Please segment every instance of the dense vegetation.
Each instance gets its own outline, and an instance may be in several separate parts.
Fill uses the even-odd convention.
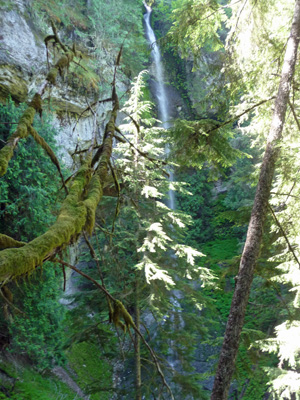
[[[18,241],[11,246],[1,237],[10,254],[51,230],[56,219],[74,217],[75,232],[47,253],[47,262],[28,257],[32,266],[23,274],[18,272],[15,279],[2,278],[0,323],[1,329],[0,399],[74,399],[75,395],[50,372],[55,367],[63,366],[90,399],[209,399],[213,388],[213,379],[233,295],[238,285],[238,273],[266,141],[273,113],[273,100],[276,96],[294,9],[293,0],[228,2],[213,0],[155,0],[153,21],[164,57],[167,79],[182,97],[182,105],[169,132],[159,127],[147,82],[149,74],[142,72],[150,57],[144,37],[142,22],[143,5],[141,1],[64,0],[57,2],[37,0],[26,8],[38,32],[46,32],[51,18],[69,48],[65,48],[53,34],[55,47],[48,46],[52,68],[46,79],[47,85],[62,82],[49,79],[53,68],[65,73],[64,82],[101,100],[112,90],[113,106],[105,129],[103,145],[97,136],[87,149],[77,148],[72,171],[61,169],[68,188],[65,194],[56,167],[32,135],[18,142],[6,173],[1,179],[0,208],[0,232]],[[298,176],[299,168],[299,68],[296,64],[290,92],[282,137],[275,147],[280,148],[259,251],[228,399],[300,399],[299,361],[299,267]],[[15,105],[10,99],[0,109],[0,146],[4,155],[9,138],[28,109],[26,104]],[[33,127],[56,153],[55,136],[51,115],[44,108],[42,117],[35,115]],[[116,125],[117,93],[122,97],[122,125]],[[115,141],[112,157],[106,150],[110,134]],[[176,210],[169,207],[170,190],[176,193]],[[95,117],[94,132],[106,125]],[[171,168],[177,173],[174,183],[168,179]],[[6,260],[0,258],[0,277],[6,276],[2,270]],[[74,40],[83,56],[70,49]],[[84,276],[66,270],[75,266]],[[82,186],[75,200],[73,187]],[[166,143],[171,143],[169,155],[164,154]],[[68,250],[67,244],[77,241],[77,245]],[[82,64],[83,68],[71,63],[70,59]],[[40,110],[32,101],[28,107]],[[127,94],[120,93],[126,83]],[[59,61],[67,57],[66,65]],[[153,73],[150,67],[150,86]],[[66,285],[65,299],[62,289]]]

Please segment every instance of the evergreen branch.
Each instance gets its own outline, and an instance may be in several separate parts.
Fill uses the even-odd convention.
[[[127,111],[122,110],[122,112],[128,116],[135,126],[139,135],[140,132],[140,126],[131,115],[126,112]]]
[[[274,211],[270,204],[268,202],[268,207],[271,212],[272,215],[274,220],[275,220],[276,224],[277,225],[285,240],[288,246],[289,251],[291,252],[295,260],[299,267],[300,269],[300,263],[298,258],[289,240],[287,235],[284,230],[277,217],[276,216]]]
[[[230,39],[228,40],[232,40],[236,32],[237,27],[243,10],[248,0],[244,0],[244,2],[241,7],[238,13],[238,14],[235,27],[234,27],[233,31],[230,35]]]
[[[263,100],[250,107],[241,113],[222,123],[213,128],[214,129],[209,130],[206,132],[207,134],[217,130],[239,119],[243,115],[248,113],[257,107],[267,102],[276,98],[276,96],[273,96],[267,99]]]
[[[289,306],[285,300],[277,286],[277,285],[273,284],[275,283],[271,281],[272,282],[270,282],[276,293],[282,303],[284,308],[286,309],[288,314],[291,321],[294,319],[290,310]]]
[[[136,151],[143,157],[147,159],[155,165],[156,167],[161,168],[161,165],[168,165],[168,163],[167,162],[156,159],[148,155],[148,153],[144,152],[139,149],[127,139],[125,135],[122,133],[118,127],[115,127],[115,129],[118,133],[122,135],[124,139],[120,138],[118,135],[114,135],[115,138],[122,143],[127,143]],[[171,176],[164,170],[162,170],[162,172],[165,176],[169,178]]]
[[[238,0],[234,3],[232,3],[228,5],[224,5],[224,6],[219,5],[219,8],[207,16],[197,21],[199,21],[200,22],[209,18],[213,15],[219,12],[220,8],[221,9],[231,8],[233,4],[234,5],[242,1],[243,0]]]

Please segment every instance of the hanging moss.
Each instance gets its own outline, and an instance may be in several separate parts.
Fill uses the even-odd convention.
[[[18,248],[23,246],[27,243],[19,241],[18,241],[4,234],[0,234],[0,250],[8,248]]]
[[[56,67],[52,67],[48,73],[48,74],[46,78],[46,79],[50,84],[55,85],[56,81],[56,78],[58,73],[58,69]]]
[[[110,319],[114,324],[116,327],[120,327],[124,332],[126,332],[126,328],[129,329],[130,327],[134,327],[135,325],[131,316],[121,301],[117,300],[115,300],[113,305],[113,309],[111,312],[111,306],[110,309]],[[125,324],[120,320],[121,318],[124,320]]]
[[[64,69],[68,68],[75,55],[72,50],[70,50],[60,58],[57,62],[54,67],[51,68],[47,75],[46,80],[53,85],[55,85],[58,72],[62,75]]]
[[[30,104],[30,106],[34,108],[41,116],[42,113],[42,99],[40,94],[38,93],[36,93],[33,98]]]
[[[0,151],[0,176],[2,176],[6,173],[8,165],[9,162],[13,155],[13,146],[9,145],[5,145]]]
[[[2,176],[6,173],[9,161],[12,158],[14,149],[19,139],[25,138],[28,136],[29,132],[28,128],[32,125],[36,110],[33,107],[29,106],[25,111],[21,117],[16,130],[9,138],[7,143],[0,151],[0,176]]]
[[[85,229],[89,235],[91,235],[94,227],[96,210],[98,204],[103,194],[103,188],[101,184],[100,179],[98,174],[95,174],[92,178],[89,185],[88,190],[88,195],[84,202],[87,212],[87,216],[86,220]]]

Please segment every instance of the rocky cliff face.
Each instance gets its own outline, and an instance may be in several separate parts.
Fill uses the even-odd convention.
[[[35,22],[31,12],[31,0],[13,0],[15,1],[0,2],[1,13],[0,26],[0,102],[4,103],[10,95],[15,102],[23,102],[28,100],[35,92],[44,80],[48,69],[44,37],[51,32],[50,26],[47,32],[43,32]],[[70,165],[71,161],[69,154],[73,152],[76,145],[88,142],[91,137],[92,126],[93,122],[90,115],[86,112],[84,117],[77,122],[78,116],[92,103],[99,98],[99,89],[95,88],[92,92],[84,89],[79,90],[76,82],[64,77],[58,79],[58,84],[45,93],[43,100],[46,108],[49,100],[51,100],[51,108],[55,110],[55,117],[54,122],[61,133],[57,139],[62,151],[64,161]],[[99,104],[99,113],[100,125],[103,125],[110,107],[110,103]],[[108,97],[108,93],[102,92],[101,96]],[[76,130],[73,129],[76,123]]]
[[[0,57],[0,99],[3,103],[9,94],[10,94],[14,100],[21,102],[26,100],[30,89],[37,83],[36,79],[45,72],[46,60],[46,54],[43,45],[42,39],[34,31],[27,21],[29,16],[26,13],[26,5],[25,1],[19,0],[13,5],[9,3],[5,8],[1,10],[0,31],[1,48]]]

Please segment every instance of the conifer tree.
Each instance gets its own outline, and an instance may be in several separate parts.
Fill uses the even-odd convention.
[[[242,329],[255,266],[259,253],[262,239],[263,227],[266,218],[268,201],[270,194],[276,161],[279,156],[279,150],[278,143],[281,138],[290,91],[290,88],[293,77],[296,62],[300,31],[300,1],[296,1],[294,15],[289,39],[288,39],[278,92],[275,102],[272,123],[270,129],[263,161],[260,170],[260,176],[257,188],[246,240],[236,281],[236,285],[225,332],[223,346],[221,352],[213,390],[211,399],[215,400],[226,399],[228,394],[230,383],[234,369],[238,348],[240,335]]]

